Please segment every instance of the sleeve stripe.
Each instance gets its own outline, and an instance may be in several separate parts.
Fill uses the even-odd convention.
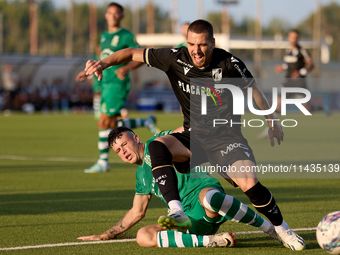
[[[151,66],[149,62],[148,53],[149,55],[149,48],[146,48],[144,51],[144,62],[149,66]]]

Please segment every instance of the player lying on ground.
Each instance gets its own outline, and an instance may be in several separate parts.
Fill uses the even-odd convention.
[[[240,222],[257,227],[273,238],[279,240],[272,224],[264,219],[251,209],[234,197],[225,194],[219,182],[214,178],[202,172],[194,173],[181,174],[177,173],[178,180],[178,188],[185,213],[190,217],[192,225],[187,234],[177,231],[178,230],[186,232],[186,229],[182,229],[180,225],[176,226],[177,230],[164,230],[162,227],[156,224],[146,226],[140,229],[137,234],[137,242],[140,246],[149,247],[194,247],[198,246],[217,247],[226,247],[234,245],[234,240],[231,233],[216,234],[221,224],[228,220]],[[136,183],[135,194],[132,207],[120,221],[106,232],[100,235],[85,236],[77,238],[83,240],[103,240],[112,239],[129,229],[141,220],[145,214],[152,195],[154,195],[165,201],[160,192],[151,171],[151,164],[150,157],[147,145],[156,138],[171,133],[171,131],[163,131],[149,139],[146,144],[142,143],[137,135],[131,130],[125,127],[119,127],[112,130],[109,135],[108,141],[110,146],[124,162],[139,165],[136,174]],[[166,225],[168,222],[160,220],[161,223]]]

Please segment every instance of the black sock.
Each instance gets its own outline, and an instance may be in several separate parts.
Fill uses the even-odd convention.
[[[180,200],[178,189],[178,182],[177,177],[172,165],[172,154],[164,144],[158,141],[152,141],[148,147],[150,154],[152,169],[152,173],[155,180],[162,195],[168,204],[171,200]]]
[[[282,224],[283,220],[283,218],[279,208],[276,203],[275,200],[270,191],[259,182],[244,193],[249,197],[250,200],[257,210],[259,212],[265,215],[271,222],[274,226],[277,226]]]

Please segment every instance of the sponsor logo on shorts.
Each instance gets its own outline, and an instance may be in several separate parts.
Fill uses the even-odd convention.
[[[249,150],[249,148],[245,145],[241,143],[232,143],[234,144],[229,144],[226,148],[226,150],[221,150],[221,155],[224,156],[226,155],[233,150],[237,148],[240,148],[245,150]],[[248,153],[249,155],[251,154],[249,153]],[[249,157],[247,154],[246,155]]]

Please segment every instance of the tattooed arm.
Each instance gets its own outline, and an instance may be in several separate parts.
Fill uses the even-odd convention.
[[[133,203],[133,207],[128,211],[124,217],[120,220],[112,227],[101,235],[95,235],[78,237],[77,239],[84,240],[107,240],[115,238],[118,235],[126,231],[132,227],[136,224],[143,218],[144,218],[148,205],[151,198],[151,195],[135,195]]]

